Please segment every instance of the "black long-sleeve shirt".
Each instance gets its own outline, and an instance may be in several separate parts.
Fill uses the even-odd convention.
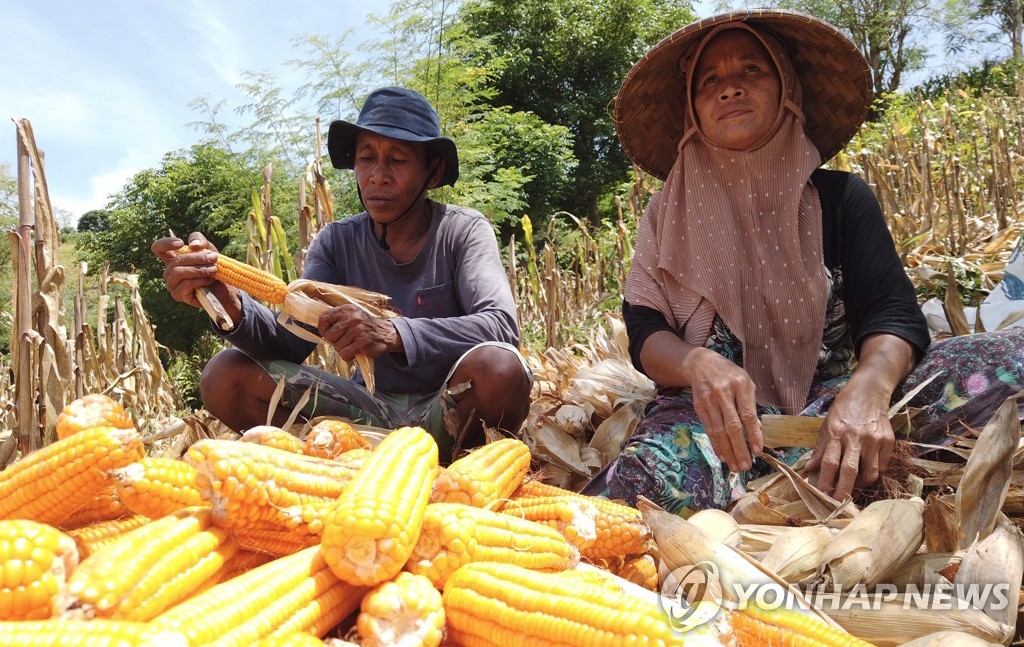
[[[899,258],[876,196],[860,177],[850,173],[819,169],[810,176],[821,201],[823,224],[823,260],[832,280],[832,293],[829,299],[819,373],[823,372],[824,364],[860,351],[863,340],[872,333],[890,333],[913,345],[919,358],[930,343],[927,323],[917,303],[916,294]],[[629,349],[633,365],[642,372],[640,352],[649,335],[665,329],[683,338],[682,331],[672,328],[662,313],[652,308],[633,305],[624,300],[622,310],[629,340]],[[725,325],[716,319],[716,326]]]

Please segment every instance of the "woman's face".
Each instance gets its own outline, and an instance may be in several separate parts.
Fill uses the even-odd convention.
[[[780,105],[781,84],[778,73],[769,53],[754,35],[744,29],[727,29],[716,36],[704,48],[695,68],[692,90],[695,112],[703,133],[712,144],[729,149],[744,150],[762,138],[774,124]]]

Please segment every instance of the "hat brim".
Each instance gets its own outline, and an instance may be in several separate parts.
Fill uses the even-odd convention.
[[[662,40],[634,65],[621,85],[615,104],[615,123],[620,142],[626,154],[643,170],[664,180],[676,160],[678,143],[683,135],[686,87],[679,65],[680,59],[714,27],[729,22],[740,21],[774,35],[790,56],[803,88],[803,111],[806,117],[805,132],[818,149],[824,163],[846,146],[866,119],[873,95],[870,71],[863,55],[849,39],[829,23],[799,12],[774,9],[756,9],[724,13],[689,24]]]
[[[364,127],[342,120],[335,120],[330,125],[328,135],[328,151],[332,165],[340,169],[353,169],[356,137],[362,132],[369,132],[386,137],[411,142],[423,143],[432,152],[445,162],[445,168],[438,185],[454,185],[459,176],[459,166],[457,148],[454,141],[446,137],[424,137],[403,129],[384,126]]]

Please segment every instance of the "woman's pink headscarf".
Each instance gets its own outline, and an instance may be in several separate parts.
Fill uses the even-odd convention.
[[[716,312],[743,344],[743,365],[757,388],[757,402],[793,414],[803,410],[820,351],[827,301],[827,282],[823,263],[821,206],[809,176],[821,163],[820,153],[804,132],[801,85],[789,58],[774,38],[739,21],[716,26],[681,63],[685,68],[687,94],[686,129],[679,145],[679,154],[660,195],[653,197],[640,225],[635,254],[624,291],[627,302],[660,310],[672,326],[683,328],[685,341],[704,346]],[[743,29],[753,34],[766,47],[780,75],[782,99],[773,128],[749,149],[741,151],[720,148],[708,142],[695,118],[691,85],[697,61],[710,40],[725,29]]]

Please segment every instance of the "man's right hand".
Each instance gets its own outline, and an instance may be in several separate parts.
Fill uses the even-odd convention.
[[[175,300],[197,307],[202,307],[195,295],[197,288],[210,287],[232,317],[240,313],[241,303],[238,290],[213,279],[216,269],[217,248],[200,233],[194,232],[188,235],[188,246],[182,239],[175,237],[160,238],[152,244],[151,249],[166,265],[163,276],[168,290]]]

